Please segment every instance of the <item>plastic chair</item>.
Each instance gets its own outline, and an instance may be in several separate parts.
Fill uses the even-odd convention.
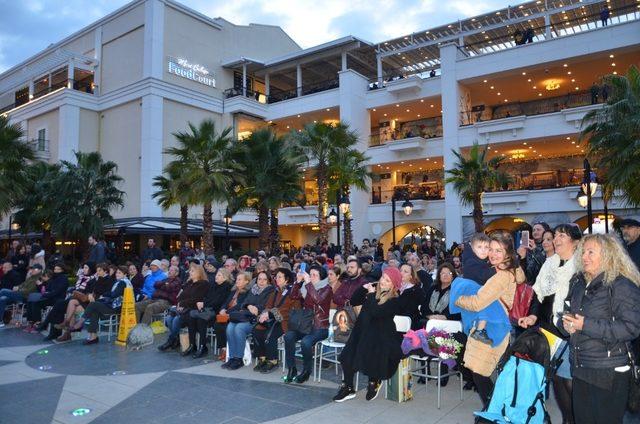
[[[119,320],[120,314],[111,314],[106,316],[106,318],[98,320],[98,331],[100,332],[103,327],[107,329],[107,341],[111,341],[112,334],[116,332],[119,325]]]
[[[442,360],[438,357],[424,354],[426,356],[416,355],[411,355],[410,358],[414,363],[424,363],[411,371],[410,375],[418,377],[424,377],[426,380],[433,379],[437,381],[437,408],[440,409],[441,405],[441,378],[457,375],[460,381],[460,400],[463,400],[463,379],[461,371],[450,371],[442,375]],[[462,325],[460,321],[442,320],[429,320],[426,325],[425,330],[428,332],[435,328],[445,331],[451,334],[458,332],[462,332]],[[434,362],[437,366],[437,374],[430,374],[430,369],[429,362]]]

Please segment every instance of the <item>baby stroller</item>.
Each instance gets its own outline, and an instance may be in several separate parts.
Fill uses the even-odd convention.
[[[496,370],[498,375],[490,401],[483,411],[474,413],[477,417],[475,423],[521,424],[546,424],[551,422],[545,404],[548,382],[556,371],[560,362],[550,357],[550,348],[546,337],[538,328],[532,328],[523,332],[505,352]],[[557,358],[561,357],[568,344],[565,344]]]

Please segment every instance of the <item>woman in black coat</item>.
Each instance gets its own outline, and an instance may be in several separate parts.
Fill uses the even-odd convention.
[[[633,354],[631,344],[640,334],[640,274],[616,236],[595,234],[585,236],[578,247],[576,268],[578,272],[572,280],[569,312],[563,315],[563,327],[570,335],[570,359],[573,382],[573,400],[574,410],[575,423],[584,424],[617,424],[623,422],[630,387],[631,375],[629,353]]]
[[[399,293],[398,303],[399,303],[397,314],[409,317],[411,320],[411,328],[415,330],[420,328],[420,305],[425,301],[425,292],[421,286],[421,282],[414,268],[408,264],[404,264],[400,266],[400,271],[402,278],[402,284]]]
[[[361,372],[369,377],[366,399],[371,401],[377,397],[382,381],[391,378],[396,371],[399,363],[403,355],[401,349],[402,335],[396,331],[394,316],[397,315],[401,304],[398,293],[402,285],[402,279],[400,271],[393,267],[387,267],[383,272],[379,282],[375,285],[370,283],[358,288],[353,295],[350,302],[354,306],[362,305],[362,309],[356,321],[350,337],[340,355],[339,359],[343,369],[344,378],[338,393],[333,399],[338,403],[355,397],[353,379],[356,372]]]

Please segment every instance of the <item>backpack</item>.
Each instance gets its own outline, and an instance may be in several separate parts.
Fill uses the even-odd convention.
[[[334,315],[331,325],[333,330],[333,341],[340,343],[346,343],[348,340],[354,327],[356,319],[356,314],[353,307],[347,302],[343,308],[338,309]]]
[[[520,284],[517,284],[512,307],[509,311],[509,318],[512,323],[517,323],[519,318],[525,317],[529,315],[529,310],[534,294],[533,288],[525,282]]]

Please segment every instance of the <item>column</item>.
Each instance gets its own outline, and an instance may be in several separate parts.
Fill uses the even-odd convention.
[[[342,71],[346,71],[348,69],[347,52],[345,51],[344,50],[341,54],[341,69]]]
[[[71,89],[73,88],[74,80],[74,60],[70,59],[68,64],[67,67],[67,88]]]
[[[368,89],[368,79],[351,69],[339,73],[340,119],[358,134],[358,144],[354,147],[365,153],[368,148],[370,136],[370,115],[366,105],[366,96]],[[353,239],[358,246],[363,238],[368,238],[372,236],[368,219],[368,207],[370,203],[370,188],[365,191],[351,187],[350,198],[351,204]]]
[[[242,68],[242,93],[243,97],[246,97],[247,93],[247,74],[246,63],[243,63]]]
[[[270,74],[266,72],[264,80],[265,86],[265,95],[267,98],[267,104],[268,102],[268,98],[270,94]]]
[[[159,0],[146,0],[145,5],[144,45],[143,62],[143,78],[151,77],[158,79],[162,79],[163,75],[163,59],[164,53],[163,49],[164,25],[164,4]]]
[[[379,87],[382,88],[383,82],[383,75],[382,58],[379,53],[376,55],[377,67],[377,78]]]
[[[458,134],[461,112],[461,104],[468,95],[468,90],[457,81],[455,74],[456,61],[461,55],[455,42],[451,42],[442,45],[440,49],[441,71],[441,84],[443,119],[443,157],[445,170],[453,168],[456,158],[452,151],[459,151]],[[447,246],[455,241],[463,242],[463,227],[462,216],[463,210],[460,199],[451,184],[446,184],[445,189],[445,230]]]
[[[101,71],[102,65],[101,61],[102,55],[102,26],[100,26],[95,29],[94,46],[94,59],[96,59],[98,63],[94,68],[94,95],[98,96],[100,94],[101,78]]]
[[[297,63],[296,68],[296,77],[297,75],[296,82],[296,94],[299,98],[302,94],[302,76],[301,65]]]
[[[80,107],[73,105],[65,104],[59,107],[58,116],[58,138],[57,142],[58,146],[58,158],[50,158],[54,161],[65,160],[73,163],[77,162],[74,153],[79,151],[80,125]]]
[[[163,145],[163,98],[157,95],[150,94],[142,97],[141,124],[141,136],[140,187],[140,212],[141,216],[153,217],[158,217],[162,216],[161,208],[152,197],[154,190],[152,185],[154,177],[162,174],[163,159],[162,155]]]
[[[32,100],[34,96],[34,81],[30,79],[28,87],[29,96],[29,100]]]
[[[549,13],[548,12],[544,15],[545,25],[545,38],[546,40],[550,40],[552,38],[551,31],[551,22]]]

